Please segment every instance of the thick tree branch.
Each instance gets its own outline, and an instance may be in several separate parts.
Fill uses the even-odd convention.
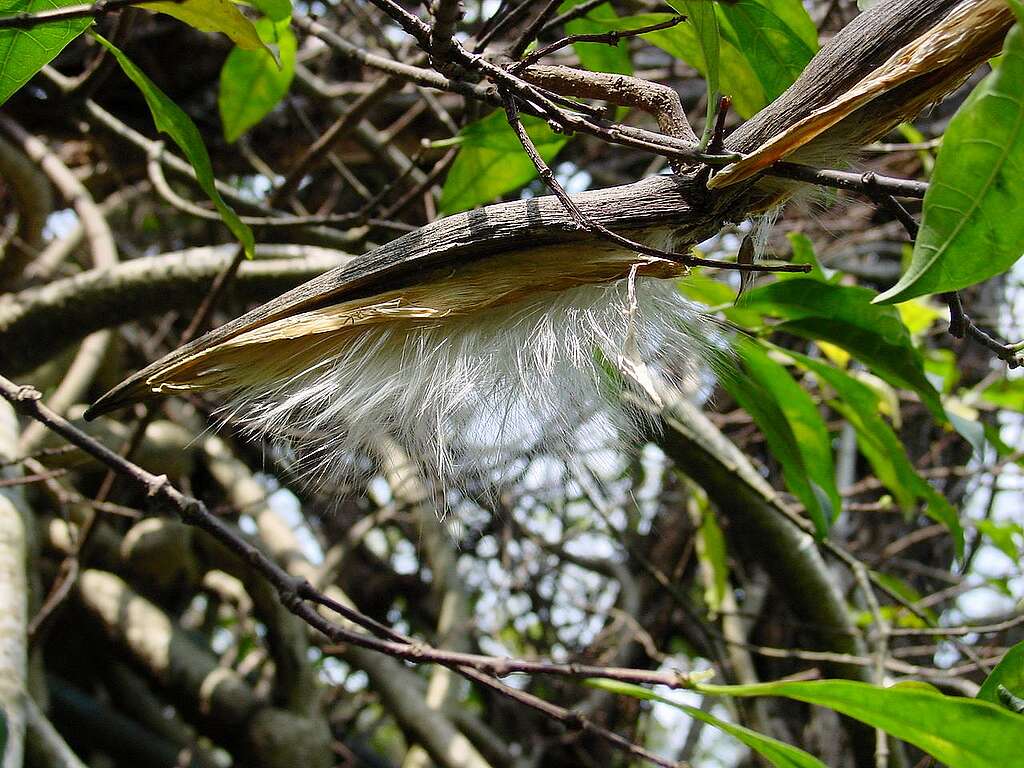
[[[93,270],[39,287],[0,297],[0,370],[12,373],[26,370],[50,358],[64,347],[95,331],[129,321],[155,316],[168,311],[194,308],[202,301],[216,276],[231,260],[236,246],[227,245],[193,249],[181,252],[132,260],[111,269]],[[248,301],[261,301],[350,260],[347,254],[311,246],[285,245],[257,246],[258,259],[240,266],[235,295]]]

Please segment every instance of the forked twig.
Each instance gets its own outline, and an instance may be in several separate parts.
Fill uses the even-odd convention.
[[[702,266],[752,272],[772,272],[805,273],[810,271],[810,265],[800,264],[774,265],[754,264],[740,264],[697,257],[691,254],[669,251],[648,245],[616,233],[587,217],[576,204],[558,181],[553,172],[540,155],[522,123],[513,95],[502,93],[507,119],[542,180],[557,198],[571,218],[580,229],[644,255],[671,261],[687,267]]]
[[[1008,344],[1000,341],[979,328],[965,310],[959,291],[952,291],[941,294],[950,311],[949,334],[958,339],[969,338],[979,343],[991,351],[1011,369],[1019,367],[1023,364],[1020,356],[1024,348],[1024,343]],[[905,228],[912,241],[916,241],[921,227],[913,216],[895,197],[874,187],[875,179],[874,173],[865,173],[862,179],[870,197],[891,212],[894,216]]]
[[[528,54],[510,67],[510,71],[517,71],[533,64],[556,51],[576,43],[597,43],[615,46],[622,40],[648,33],[671,28],[685,21],[687,17],[682,15],[677,15],[665,21],[629,30],[614,30],[602,33],[589,33],[571,34],[538,49]]]

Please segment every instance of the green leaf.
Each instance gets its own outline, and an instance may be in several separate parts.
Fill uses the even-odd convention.
[[[702,303],[710,307],[716,307],[732,304],[736,298],[736,290],[723,281],[715,278],[700,268],[695,268],[683,279],[679,283],[680,292],[689,298]]]
[[[913,511],[919,499],[923,501],[928,515],[948,528],[953,537],[957,556],[963,556],[964,534],[956,511],[949,502],[919,475],[910,461],[899,438],[879,414],[879,397],[871,388],[832,366],[792,351],[785,350],[804,369],[812,372],[835,391],[839,399],[829,402],[855,429],[859,448],[871,465],[879,480],[893,493],[902,509],[907,512]]]
[[[732,99],[734,109],[741,117],[749,118],[767,104],[763,89],[748,60],[728,41],[719,39],[719,75],[721,92],[728,94]],[[682,23],[671,28],[643,34],[643,39],[668,53],[675,58],[686,62],[695,68],[707,79],[714,74],[709,74],[702,47],[696,31],[692,24]],[[615,30],[633,29],[666,21],[672,18],[672,14],[650,13],[621,18],[615,24]]]
[[[888,611],[891,618],[891,622],[897,626],[920,628],[926,626],[936,626],[939,618],[937,614],[929,608],[919,608],[920,613],[927,619],[927,624],[922,618],[902,605],[886,605],[881,607],[882,611]],[[896,576],[879,571],[871,570],[872,581],[884,587],[891,593],[900,597],[906,602],[912,604],[917,604],[923,599],[923,595],[907,582]],[[876,619],[869,612],[869,619],[865,625],[870,625]]]
[[[92,24],[91,18],[55,21],[25,29],[0,28],[0,104],[4,103],[10,96],[24,85],[45,65],[57,56],[62,49]],[[0,15],[12,15],[23,12],[31,13],[79,4],[74,0],[0,0]]]
[[[767,102],[771,102],[795,81],[817,50],[817,31],[800,0],[741,0],[735,3],[714,4],[720,18],[722,36],[744,55],[761,84]]]
[[[980,395],[983,400],[996,406],[1024,413],[1024,378],[1002,378],[985,388]]]
[[[983,519],[975,522],[975,526],[978,532],[988,537],[993,544],[1013,561],[1017,562],[1022,554],[1022,549],[1017,542],[1024,537],[1024,526],[1014,522],[999,522]]]
[[[865,288],[823,284],[812,279],[802,278],[771,283],[749,292],[744,303],[745,308],[760,311],[787,321],[777,330],[813,340],[823,340],[840,347],[859,359],[892,385],[915,391],[937,419],[945,421],[946,417],[939,395],[924,373],[923,361],[896,309],[872,304],[873,292]]]
[[[791,232],[786,235],[790,243],[792,253],[791,262],[798,264],[809,264],[812,268],[810,272],[803,275],[804,279],[811,279],[823,282],[829,282],[829,278],[825,273],[816,255],[813,243],[807,236],[799,232]],[[776,279],[798,279],[799,273],[788,274],[781,273],[776,275]]]
[[[668,699],[640,686],[616,681],[600,679],[591,679],[586,682],[592,687],[642,700],[654,701],[674,707],[690,716],[734,737],[778,768],[826,768],[823,763],[805,751],[742,726],[724,721],[698,708]]]
[[[700,512],[701,516],[697,539],[697,555],[702,564],[707,568],[711,578],[705,586],[704,595],[705,601],[711,614],[715,615],[721,610],[723,601],[729,588],[729,570],[724,535],[706,498],[701,494]]]
[[[291,0],[248,0],[250,4],[266,16],[273,21],[281,21],[292,18],[292,5]]]
[[[741,337],[735,346],[744,364],[745,374],[723,377],[722,384],[754,419],[763,434],[773,454],[781,464],[786,485],[803,504],[820,538],[825,536],[841,505],[841,501],[835,484],[830,437],[813,401],[804,389],[794,381],[784,366],[771,360],[755,341]]]
[[[504,112],[499,110],[461,129],[461,149],[448,173],[441,195],[440,212],[445,215],[469,209],[479,204],[487,203],[524,185],[536,177],[536,169],[508,123]],[[552,132],[543,120],[527,115],[521,115],[523,124],[544,160],[550,162],[568,141],[567,137]]]
[[[743,686],[695,685],[697,691],[710,694],[742,697],[763,696],[778,696],[826,707],[877,728],[916,746],[951,768],[988,768],[1013,763],[1024,739],[1024,719],[986,701],[948,696],[915,686],[882,688],[859,682],[840,680],[822,680],[807,682],[778,682]]]
[[[241,243],[248,258],[252,258],[254,251],[254,239],[250,228],[240,220],[235,212],[222,198],[216,187],[211,162],[198,130],[190,118],[172,101],[114,45],[97,34],[95,38],[112,53],[125,73],[136,85],[142,93],[152,114],[157,129],[165,133],[178,145],[195,171],[198,183],[214,204],[227,227]]]
[[[816,28],[799,0],[741,0],[736,3],[709,3],[702,0],[674,0],[673,7],[691,17],[693,22],[643,35],[646,40],[696,68],[709,83],[709,90],[717,77],[720,92],[730,96],[735,110],[742,118],[750,117],[790,86],[817,50]],[[645,14],[622,19],[632,28],[668,19],[665,14]],[[716,18],[714,29],[718,36],[717,55],[710,37],[712,26],[707,16],[713,8]]]
[[[627,40],[621,40],[614,46],[597,43],[575,43],[573,48],[582,66],[591,71],[633,75],[633,69],[629,55],[629,45]],[[585,16],[571,21],[565,25],[566,34],[589,34],[602,33],[614,30],[619,17],[610,4],[606,3],[596,7]],[[560,11],[567,10],[579,3],[572,2],[561,5]]]
[[[6,710],[2,707],[0,707],[0,758],[6,753],[6,749],[8,738],[8,726]]]
[[[277,24],[266,18],[257,21],[255,27],[265,43],[277,43],[280,59],[280,67],[268,50],[246,50],[235,46],[228,56],[220,73],[219,109],[226,141],[233,142],[244,132],[259,122],[277,105],[287,92],[294,74],[296,49],[296,39],[287,19]]]
[[[1024,29],[1018,24],[1007,35],[1002,64],[978,85],[950,122],[937,158],[933,177],[925,198],[922,224],[909,267],[898,283],[875,300],[880,303],[895,303],[920,295],[958,290],[1008,270],[1024,252],[1024,216],[1014,215],[1024,194]]]
[[[147,10],[171,16],[203,32],[217,32],[225,34],[238,46],[247,50],[259,50],[265,48],[253,25],[230,0],[184,0],[180,2],[152,2],[139,6]]]
[[[713,126],[718,105],[721,83],[721,37],[718,18],[714,4],[698,0],[669,0],[669,5],[687,17],[687,23],[691,25],[700,48],[703,65],[702,73],[706,81],[706,90],[707,110],[704,133],[701,142],[701,146],[706,146]]]
[[[764,349],[752,340],[744,339],[740,344],[741,356],[747,369],[762,386],[775,397],[784,416],[790,427],[812,488],[815,492],[815,505],[820,511],[823,534],[839,512],[842,502],[836,485],[830,435],[815,403],[806,390],[797,383],[783,365],[771,359]]]

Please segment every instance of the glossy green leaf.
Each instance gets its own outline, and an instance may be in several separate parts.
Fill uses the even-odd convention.
[[[978,699],[988,701],[994,704],[1001,704],[997,689],[1001,684],[1011,693],[1017,696],[1024,696],[1024,642],[1020,642],[1008,650],[998,664],[987,677],[977,695]]]
[[[720,90],[732,98],[733,108],[740,116],[746,118],[752,116],[767,103],[763,89],[748,60],[727,40],[719,39],[719,68]],[[702,47],[695,29],[692,24],[684,23],[667,29],[643,34],[643,39],[695,68],[707,79],[709,74]],[[616,29],[633,29],[666,21],[672,18],[672,14],[649,13],[620,18],[615,24]]]
[[[669,0],[669,5],[687,17],[687,24],[691,25],[697,42],[700,47],[703,66],[701,71],[706,81],[706,93],[707,109],[702,146],[706,145],[710,136],[710,131],[713,126],[718,104],[721,85],[721,37],[718,17],[714,4],[698,0]]]
[[[448,173],[442,192],[440,210],[444,215],[459,212],[493,200],[524,185],[536,177],[536,170],[507,121],[505,113],[499,110],[467,126],[460,131],[461,143],[460,150]],[[550,162],[568,141],[567,137],[552,132],[544,121],[527,115],[521,115],[523,124],[544,160]]]
[[[778,768],[825,768],[824,763],[808,753],[800,749],[742,726],[724,721],[698,708],[668,699],[640,686],[616,681],[600,679],[587,680],[589,686],[613,693],[638,699],[657,702],[671,706],[702,722],[732,736]]]
[[[248,0],[249,4],[256,8],[268,18],[274,21],[282,21],[291,18],[292,12],[292,5],[291,0]]]
[[[923,361],[896,309],[872,304],[873,292],[865,288],[823,284],[812,279],[802,278],[775,282],[754,290],[747,295],[743,306],[785,320],[778,330],[813,340],[822,340],[841,347],[867,365],[878,375],[895,386],[915,391],[937,419],[945,421],[946,417],[939,395],[924,373]]]
[[[58,55],[63,48],[84,31],[93,21],[88,18],[57,21],[35,26],[29,29],[0,29],[0,104],[4,103],[12,94],[23,86],[45,65]],[[31,13],[78,4],[75,0],[0,0],[0,14],[5,16],[23,12]]]
[[[718,74],[720,92],[731,97],[735,111],[742,117],[750,117],[790,86],[817,50],[816,28],[799,0],[740,0],[736,3],[709,3],[698,0],[677,0],[672,6],[684,14],[692,4],[697,11],[691,16],[702,23],[689,23],[644,35],[646,40],[694,67],[711,83]],[[714,55],[710,62],[705,52],[711,45],[706,39],[712,25],[703,18],[710,8],[714,8],[719,36],[716,68]],[[622,20],[634,27],[670,18],[662,14],[646,14]]]
[[[722,609],[722,605],[729,587],[729,571],[726,546],[724,536],[705,494],[694,491],[694,502],[699,504],[701,517],[696,540],[698,558],[709,575],[704,591],[705,603],[713,616]]]
[[[894,303],[925,294],[959,290],[1006,271],[1024,252],[1024,216],[1014,215],[1024,194],[1024,29],[1018,23],[1007,36],[1002,64],[981,82],[950,122],[937,158],[929,190],[925,197],[922,225],[908,269],[898,283],[875,300],[881,303]]]
[[[621,40],[614,46],[598,43],[575,43],[573,48],[582,66],[591,71],[633,75],[633,68],[630,60],[628,40]],[[585,16],[571,21],[565,25],[566,34],[591,34],[602,33],[614,30],[619,17],[610,4],[606,3],[595,8]],[[577,3],[564,3],[560,10],[567,10]]]
[[[184,0],[180,2],[154,2],[141,5],[144,9],[169,15],[203,32],[216,32],[225,34],[238,46],[247,50],[259,50],[264,47],[253,25],[230,0]]]
[[[1024,413],[1024,378],[1019,377],[1014,379],[1004,378],[999,380],[986,387],[981,393],[981,398],[992,405]]]
[[[722,36],[744,55],[761,84],[767,102],[771,102],[795,81],[817,50],[817,30],[800,0],[740,0],[736,3],[714,4],[719,16]]]
[[[250,228],[241,221],[233,209],[225,202],[216,188],[211,162],[198,130],[190,118],[173,102],[113,44],[97,35],[96,39],[113,54],[128,78],[132,80],[142,93],[152,114],[157,129],[167,134],[179,147],[195,171],[198,183],[214,204],[225,224],[243,246],[247,257],[252,258],[254,250],[254,239]]]
[[[757,342],[745,338],[739,344],[740,354],[746,369],[761,386],[775,398],[790,428],[814,497],[814,504],[807,509],[821,536],[825,534],[841,508],[841,499],[836,485],[830,435],[815,403],[804,388],[797,383],[783,365],[773,360]]]
[[[763,434],[774,457],[780,462],[787,487],[800,500],[820,537],[825,536],[840,507],[840,499],[835,483],[829,435],[813,401],[804,389],[794,381],[784,366],[770,359],[757,343],[742,336],[735,346],[744,366],[744,372],[722,378],[722,384],[755,421]]]
[[[871,388],[836,368],[821,361],[787,350],[788,354],[803,368],[811,372],[835,391],[837,398],[829,402],[855,429],[859,448],[884,486],[890,490],[901,507],[908,512],[914,511],[918,501],[923,501],[928,515],[948,528],[953,537],[957,556],[963,554],[964,534],[955,508],[920,476],[907,456],[903,445],[898,436],[879,414],[879,397]]]
[[[287,20],[276,24],[265,17],[256,22],[256,29],[265,43],[277,46],[280,66],[268,50],[246,50],[236,46],[229,54],[220,73],[219,109],[226,141],[233,142],[248,129],[259,122],[277,105],[287,92],[294,75],[296,48],[296,39]]]
[[[807,682],[780,682],[741,686],[695,685],[696,690],[709,694],[739,697],[778,696],[826,707],[882,730],[919,748],[950,768],[988,768],[1012,764],[1013,756],[1019,755],[1024,735],[1024,718],[985,701],[944,695],[915,686],[882,688],[860,682],[841,680],[823,680]]]

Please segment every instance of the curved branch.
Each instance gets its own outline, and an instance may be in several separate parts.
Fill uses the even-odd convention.
[[[235,246],[229,245],[194,249],[133,260],[109,269],[93,270],[39,287],[0,297],[0,370],[10,373],[24,371],[49,359],[66,346],[97,330],[175,310],[187,310],[199,305],[217,275],[231,260]],[[257,246],[257,255],[268,259],[242,263],[234,293],[247,301],[260,301],[351,260],[348,254],[312,246],[284,245]]]
[[[660,413],[663,433],[653,438],[682,471],[702,487],[734,524],[728,528],[734,545],[761,563],[776,584],[785,586],[780,591],[796,615],[819,628],[819,641],[824,647],[837,652],[861,656],[866,652],[836,580],[830,573],[811,535],[797,524],[795,513],[784,506],[778,494],[757,471],[743,453],[717,429],[701,411],[683,398],[679,398]],[[839,671],[854,679],[865,679],[863,669],[848,667]]]
[[[206,729],[231,744],[239,744],[250,756],[251,764],[267,768],[301,765],[315,767],[328,765],[330,761],[330,734],[322,722],[299,717],[283,710],[263,706],[251,688],[235,672],[222,668],[213,655],[198,645],[155,605],[133,592],[129,586],[114,574],[97,570],[87,570],[80,575],[78,597],[107,635],[154,678],[175,695],[193,704],[195,712],[203,717]]]
[[[0,242],[0,286],[17,277],[34,256],[33,249],[39,246],[46,219],[53,209],[52,191],[47,180],[36,165],[6,140],[0,139],[0,174],[13,198],[17,212],[17,225],[16,236],[21,242]]]

